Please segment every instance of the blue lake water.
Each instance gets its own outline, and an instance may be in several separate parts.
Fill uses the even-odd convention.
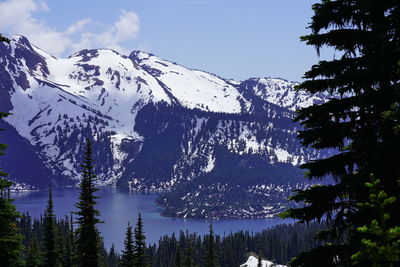
[[[102,188],[95,194],[99,197],[97,208],[101,214],[101,220],[105,222],[99,225],[99,229],[104,239],[106,247],[110,248],[113,243],[117,250],[121,250],[123,246],[124,235],[128,222],[135,226],[138,213],[142,214],[147,243],[154,243],[158,241],[160,237],[167,234],[178,233],[182,230],[201,234],[205,234],[208,232],[210,221],[205,220],[181,219],[164,217],[160,215],[162,208],[154,204],[157,194],[141,194],[125,192],[114,188]],[[215,233],[222,235],[241,230],[247,230],[255,232],[259,232],[264,229],[282,223],[292,223],[294,220],[284,220],[277,218],[271,219],[256,219],[222,220],[212,221]],[[18,193],[13,193],[14,202],[20,212],[29,212],[32,217],[39,217],[44,211],[48,197],[48,191],[38,191],[40,192]],[[53,190],[53,198],[57,217],[69,216],[71,211],[76,211],[75,205],[79,193],[77,189],[65,189]]]

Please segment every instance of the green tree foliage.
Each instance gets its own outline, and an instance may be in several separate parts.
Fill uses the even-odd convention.
[[[90,139],[86,139],[86,146],[84,158],[82,166],[82,179],[80,185],[80,192],[79,201],[75,206],[79,209],[76,213],[78,226],[76,232],[77,237],[76,240],[76,254],[78,266],[94,266],[92,267],[100,266],[101,262],[101,255],[102,241],[96,225],[101,221],[97,218],[100,216],[100,212],[95,207],[97,198],[94,194],[98,190],[95,186],[95,175],[93,169],[94,168],[92,156],[93,153],[92,148],[92,143]]]
[[[298,134],[303,145],[321,149],[337,149],[338,153],[331,157],[308,162],[301,167],[308,170],[306,178],[318,180],[328,176],[334,178],[335,184],[315,186],[305,190],[298,190],[292,200],[306,204],[301,208],[290,209],[283,215],[297,219],[302,222],[308,222],[326,217],[331,223],[329,230],[317,236],[327,242],[315,249],[299,256],[292,262],[292,266],[347,266],[352,264],[351,256],[356,253],[362,245],[362,240],[368,237],[368,233],[356,230],[373,220],[373,214],[359,207],[357,203],[365,203],[369,201],[369,191],[364,185],[372,172],[381,180],[381,188],[389,198],[396,197],[395,203],[385,211],[391,216],[385,223],[389,229],[399,225],[400,220],[399,203],[400,186],[397,180],[400,175],[400,165],[398,161],[398,151],[400,151],[400,138],[396,130],[399,126],[398,120],[387,119],[387,113],[399,107],[400,99],[399,76],[400,44],[400,2],[392,0],[379,1],[371,0],[338,0],[324,1],[313,6],[314,14],[310,27],[312,33],[301,39],[316,48],[318,53],[323,46],[333,47],[339,57],[329,61],[321,61],[305,74],[305,80],[298,88],[313,93],[325,93],[333,96],[328,102],[301,109],[296,118],[305,128]],[[371,261],[358,261],[357,266],[371,266]],[[346,238],[338,241],[345,234]]]
[[[28,249],[28,253],[26,261],[26,266],[29,267],[39,267],[41,263],[41,258],[42,260],[41,254],[40,247],[37,240],[36,236],[33,236],[32,241],[31,239],[30,244]]]
[[[24,248],[22,243],[23,237],[20,233],[17,224],[17,220],[20,216],[12,202],[9,196],[9,189],[12,183],[7,180],[0,178],[0,266],[18,266],[22,265],[22,253]]]
[[[64,238],[66,253],[65,251],[64,261],[64,265],[69,266],[73,266],[74,261],[75,257],[75,242],[73,224],[72,216],[71,215],[69,219],[68,216],[65,216],[64,224],[61,228],[62,232],[60,231],[63,234]]]
[[[60,266],[60,262],[59,247],[57,238],[58,232],[57,234],[56,218],[54,212],[54,207],[52,195],[51,185],[49,188],[49,195],[46,209],[44,215],[44,235],[43,246],[44,262],[44,266],[52,267],[55,266]]]
[[[134,232],[135,241],[134,244],[134,266],[139,267],[145,267],[146,265],[146,248],[144,231],[143,226],[143,221],[140,213],[139,212],[137,223]]]
[[[24,243],[26,248],[25,253],[25,260],[27,265],[35,266],[35,262],[39,259],[40,266],[45,266],[45,251],[41,251],[40,244],[45,244],[47,223],[43,216],[40,216],[40,219],[32,219],[29,214],[23,214],[18,222],[18,226],[21,230],[21,233],[25,236]],[[62,248],[67,248],[69,245],[74,248],[74,244],[69,238],[70,236],[74,235],[73,229],[70,223],[71,223],[70,218],[66,217],[63,219],[56,219],[55,222],[57,235],[56,236],[56,242],[57,250],[59,253],[59,262],[58,266],[75,266],[73,259],[73,251],[69,259],[67,249],[59,249]]]
[[[183,262],[183,266],[188,267],[194,267],[195,265],[193,254],[193,248],[192,241],[189,237],[187,240],[187,248],[185,250],[184,258]]]
[[[209,233],[207,237],[207,252],[205,260],[205,267],[215,267],[217,266],[217,262],[215,248],[215,238],[212,224],[210,224],[209,229]]]
[[[178,246],[176,250],[175,265],[175,267],[182,267],[182,263],[181,248]]]
[[[116,251],[115,250],[114,244],[113,243],[108,254],[107,261],[107,266],[110,267],[118,267],[119,257]]]
[[[267,259],[273,260],[280,264],[286,264],[290,258],[297,255],[301,252],[320,245],[311,237],[326,226],[311,222],[309,226],[301,224],[289,225],[279,225],[258,233],[242,232],[232,233],[223,237],[215,234],[215,251],[218,266],[225,267],[238,266],[246,261],[249,253],[253,253],[257,251]],[[178,241],[174,235],[161,237],[157,245],[153,244],[145,248],[146,262],[145,266],[154,267],[178,267],[176,258],[177,250],[180,249],[182,267],[193,267],[204,266],[204,260],[207,254],[207,250],[209,241],[208,235],[202,236],[193,233],[181,232]],[[27,263],[33,262],[32,258],[37,258],[38,254],[31,252],[36,250],[33,245],[43,243],[45,228],[45,221],[42,219],[32,219],[28,214],[24,214],[19,221],[18,226],[25,237],[26,250],[24,254],[26,255],[25,259]],[[74,232],[70,224],[70,219],[66,217],[62,219],[58,219],[56,223],[57,227],[57,231],[62,238],[57,239],[60,247],[66,247],[69,241],[68,237],[74,234]],[[118,254],[112,246],[104,262],[108,266],[119,266],[120,262]],[[62,262],[62,266],[74,266],[79,265],[77,261],[70,263],[63,258]],[[39,253],[40,262],[43,262],[43,254]],[[282,253],[290,247],[290,252]],[[296,238],[295,247],[291,245]],[[73,241],[72,246],[76,246]]]
[[[134,247],[134,240],[132,231],[132,227],[128,222],[128,225],[125,237],[124,244],[124,249],[122,252],[121,256],[120,265],[126,267],[134,266],[134,252],[135,254]]]
[[[370,189],[369,201],[364,203],[359,203],[359,207],[373,214],[373,220],[367,225],[357,228],[358,232],[369,234],[369,237],[362,239],[363,248],[351,257],[357,263],[364,260],[368,260],[373,263],[374,267],[384,266],[393,267],[400,259],[400,226],[388,228],[387,223],[391,216],[387,211],[389,207],[395,203],[396,199],[395,197],[388,197],[384,191],[380,189],[381,180],[375,179],[372,175],[371,182],[366,183],[366,187]]]

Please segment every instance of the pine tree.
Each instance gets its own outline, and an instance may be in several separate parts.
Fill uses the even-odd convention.
[[[205,262],[205,267],[213,267],[217,266],[216,259],[215,244],[215,240],[213,228],[212,224],[210,224],[209,229],[209,234],[207,237],[207,248]]]
[[[132,226],[128,223],[128,225],[125,237],[124,245],[124,249],[122,252],[120,263],[121,266],[128,267],[134,266],[134,258],[135,260],[134,253],[135,253],[134,248],[134,242],[132,230]]]
[[[10,197],[10,188],[12,184],[7,178],[8,174],[4,172],[0,169],[0,266],[20,266],[23,264],[22,257],[22,253],[24,249],[23,242],[22,244],[23,236],[19,232],[17,225],[17,220],[20,216],[12,202],[13,201]],[[0,156],[4,154],[7,146],[4,144],[0,144]],[[0,112],[0,119],[6,118],[9,114]]]
[[[69,226],[68,233],[66,237],[66,253],[64,261],[66,266],[73,266],[75,255],[74,253],[75,251],[74,231],[73,226],[72,214],[69,219],[67,215],[65,217],[65,222],[69,222],[66,224]]]
[[[175,263],[175,267],[182,267],[182,263],[181,260],[182,262],[181,255],[181,249],[178,245],[176,248]]]
[[[44,215],[44,238],[43,242],[44,266],[52,267],[55,266],[60,266],[60,257],[58,249],[57,235],[56,218],[54,212],[54,207],[52,195],[51,185],[49,188],[49,193],[47,205]]]
[[[29,267],[39,267],[41,263],[41,254],[38,242],[36,236],[32,236],[34,237],[32,238],[29,246],[27,258],[26,262],[26,266]]]
[[[141,214],[139,212],[137,223],[134,232],[135,241],[134,248],[134,266],[137,267],[145,267],[146,265],[146,248],[144,231],[143,226],[143,221],[141,217]]]
[[[107,266],[110,267],[117,267],[118,265],[119,260],[118,259],[118,254],[116,253],[114,244],[112,244],[107,261]]]
[[[75,206],[79,209],[75,213],[77,216],[76,220],[78,225],[76,232],[77,237],[76,240],[76,254],[78,266],[94,266],[92,267],[100,266],[101,262],[101,243],[102,241],[96,225],[101,221],[97,218],[100,216],[100,212],[95,208],[97,196],[93,195],[98,190],[95,186],[94,180],[96,177],[94,173],[94,168],[92,156],[92,143],[90,139],[86,139],[86,145],[84,159],[82,166],[83,171],[82,174],[82,179],[80,185],[80,192],[79,201]]]
[[[185,251],[184,260],[183,262],[183,266],[188,267],[193,267],[195,266],[193,254],[193,243],[190,237],[187,238],[187,243]]]
[[[339,152],[330,157],[308,162],[301,167],[308,170],[306,177],[317,181],[325,177],[332,177],[335,183],[319,185],[303,190],[298,190],[292,200],[307,204],[303,207],[290,209],[283,215],[297,219],[301,222],[308,222],[325,218],[330,222],[328,230],[317,236],[326,243],[310,251],[303,253],[292,261],[291,266],[349,266],[354,263],[351,256],[358,252],[363,240],[368,234],[356,230],[364,226],[373,219],[371,213],[359,207],[358,203],[368,202],[369,192],[365,185],[371,173],[380,178],[382,188],[389,198],[396,197],[396,202],[386,210],[390,217],[386,223],[391,228],[398,226],[400,221],[400,212],[398,212],[400,187],[398,180],[400,176],[400,166],[397,153],[400,149],[400,136],[397,132],[399,121],[394,119],[385,119],[388,112],[398,109],[400,101],[400,91],[399,87],[400,75],[399,67],[400,55],[399,43],[400,33],[400,1],[350,0],[323,1],[313,6],[314,14],[310,27],[313,33],[302,38],[307,44],[315,46],[318,53],[323,46],[333,47],[340,56],[330,61],[321,61],[305,74],[305,81],[297,88],[312,93],[326,93],[332,97],[325,103],[301,109],[295,118],[305,128],[298,134],[302,144],[317,149],[334,149]],[[354,266],[370,266],[373,262],[367,260],[358,262]]]

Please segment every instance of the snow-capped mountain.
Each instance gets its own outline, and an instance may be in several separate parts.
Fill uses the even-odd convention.
[[[84,138],[93,136],[97,176],[100,184],[113,185],[134,190],[149,190],[170,191],[177,188],[179,193],[199,196],[190,185],[205,186],[201,181],[208,181],[206,187],[211,188],[223,180],[224,170],[232,161],[225,160],[230,157],[244,169],[248,168],[282,173],[284,169],[297,170],[297,165],[307,160],[322,156],[320,152],[300,146],[295,137],[300,126],[290,121],[296,108],[324,101],[324,96],[313,96],[293,91],[294,83],[279,79],[250,79],[242,82],[228,81],[207,72],[189,69],[147,53],[136,51],[127,56],[105,49],[83,50],[66,58],[55,58],[32,44],[24,36],[12,36],[10,44],[0,42],[0,111],[12,113],[0,126],[7,129],[4,142],[11,146],[7,155],[0,158],[0,163],[15,181],[39,188],[47,186],[50,181],[59,185],[74,184],[79,180]],[[276,185],[300,183],[298,177],[280,182],[278,177],[262,177],[257,172],[256,178],[249,177],[242,189],[247,191],[267,184]],[[170,202],[171,197],[164,197],[159,201],[171,211],[182,212],[180,206]],[[187,202],[182,207],[189,214]]]

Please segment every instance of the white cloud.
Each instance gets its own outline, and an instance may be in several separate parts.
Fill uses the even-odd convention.
[[[26,36],[34,44],[51,54],[58,56],[73,52],[85,48],[110,48],[123,53],[129,52],[123,46],[124,42],[137,36],[140,29],[139,17],[136,13],[122,10],[118,19],[112,26],[105,26],[98,32],[91,32],[87,30],[88,26],[95,23],[91,18],[84,18],[72,24],[63,31],[57,30],[49,25],[44,21],[35,18],[35,13],[41,11],[51,11],[45,1],[35,0],[8,0],[0,3],[0,32],[11,34],[20,34]]]
[[[121,10],[121,14],[119,18],[119,19],[115,25],[116,36],[117,40],[123,41],[130,38],[134,37],[138,34],[140,25],[139,24],[139,18],[136,14],[132,12],[128,12],[125,10]]]
[[[77,33],[81,31],[85,28],[85,26],[91,22],[91,20],[90,18],[86,18],[76,22],[69,26],[65,32],[65,34],[70,35],[76,34]]]

